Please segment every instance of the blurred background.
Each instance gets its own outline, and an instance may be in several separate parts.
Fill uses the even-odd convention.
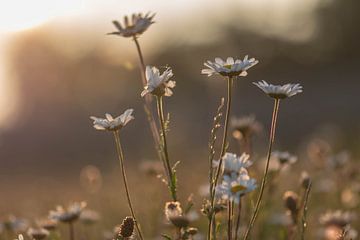
[[[360,2],[356,0],[305,0],[301,1],[283,0],[225,0],[221,1],[199,0],[130,0],[97,0],[29,1],[16,0],[2,2],[0,13],[0,178],[0,214],[14,213],[32,216],[48,213],[44,207],[76,200],[86,200],[99,207],[109,202],[111,207],[104,210],[110,213],[117,208],[116,199],[121,197],[117,162],[112,135],[94,130],[89,115],[102,116],[107,112],[117,116],[128,108],[135,108],[135,119],[121,132],[131,183],[137,186],[135,196],[152,199],[160,192],[166,196],[166,188],[156,179],[151,181],[160,187],[144,190],[141,184],[148,179],[137,170],[140,161],[157,159],[142,105],[144,100],[139,96],[142,89],[136,49],[132,40],[105,34],[115,30],[111,20],[122,20],[124,15],[150,11],[156,13],[155,22],[139,39],[147,65],[172,66],[177,83],[173,97],[166,99],[166,110],[172,114],[169,137],[172,161],[179,161],[180,187],[187,193],[196,192],[193,182],[205,182],[207,171],[207,145],[213,116],[221,98],[226,92],[224,81],[218,77],[209,78],[200,74],[204,61],[229,56],[242,58],[245,54],[260,60],[259,64],[250,70],[248,76],[235,83],[233,113],[236,117],[253,113],[264,125],[265,135],[256,140],[257,156],[263,156],[267,140],[267,128],[271,120],[272,101],[251,83],[262,79],[274,83],[301,83],[304,87],[304,93],[281,103],[276,147],[305,155],[298,160],[304,165],[308,165],[304,147],[312,136],[320,136],[327,139],[335,149],[349,149],[354,159],[359,156],[360,129],[359,74],[359,40]],[[86,186],[88,164],[101,176],[97,198]],[[187,167],[190,163],[199,175],[190,174]],[[145,191],[154,193],[141,195]]]

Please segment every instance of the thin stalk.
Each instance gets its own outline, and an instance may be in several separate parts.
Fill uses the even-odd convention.
[[[311,182],[310,182],[305,192],[303,207],[302,221],[301,236],[301,240],[304,240],[305,238],[305,233],[307,226],[307,218],[308,202],[309,196],[311,189],[312,186]]]
[[[177,198],[175,188],[177,186],[173,186],[173,172],[171,168],[168,151],[166,133],[165,125],[164,112],[163,105],[163,101],[162,97],[157,97],[157,106],[159,118],[160,123],[162,132],[161,137],[162,135],[162,148],[164,155],[167,170],[169,178],[168,182],[172,197],[174,201],[177,201]]]
[[[149,124],[153,139],[154,139],[155,148],[157,151],[159,159],[163,161],[162,156],[160,152],[161,152],[159,148],[160,144],[160,138],[158,129],[154,119],[154,117],[151,111],[151,104],[152,100],[150,95],[146,95],[145,98],[144,110],[146,114]],[[145,74],[146,70],[145,64],[142,52],[137,37],[134,37],[133,39],[135,43],[139,58],[140,63],[141,75],[142,83],[144,88],[146,86],[147,82]]]
[[[267,158],[266,164],[262,181],[260,189],[260,192],[256,203],[254,212],[249,223],[248,227],[244,236],[244,240],[247,240],[250,235],[251,230],[255,222],[260,209],[261,204],[265,187],[268,173],[269,166],[271,155],[273,144],[275,139],[275,135],[276,125],[279,108],[280,100],[275,98],[271,125],[270,132],[269,145],[268,149]]]
[[[209,223],[209,226],[212,226],[212,222],[215,221],[214,216],[215,218],[215,213],[213,212],[215,201],[215,193],[218,180],[220,175],[222,164],[222,157],[224,156],[226,149],[227,139],[228,127],[229,123],[231,106],[232,98],[232,85],[233,81],[232,77],[228,77],[227,86],[227,102],[225,120],[224,127],[222,144],[219,162],[219,164],[216,170],[215,178],[212,185],[212,190],[210,194],[211,202],[212,216]]]
[[[146,69],[144,60],[143,55],[141,50],[140,45],[138,41],[137,37],[134,36],[133,39],[135,43],[137,50],[139,58],[141,70],[142,82],[144,86],[148,83],[146,83],[145,73],[145,69]]]
[[[232,223],[233,207],[233,203],[230,199],[228,202],[228,211],[227,228],[228,240],[232,240]]]
[[[143,238],[141,230],[136,218],[131,199],[129,191],[128,185],[125,168],[124,163],[124,157],[120,139],[118,131],[113,131],[116,145],[116,148],[119,160],[121,170],[123,179],[124,186],[126,194],[128,205],[129,208],[132,216],[135,222],[135,226],[139,235],[139,239],[143,240]]]
[[[75,238],[74,227],[73,222],[69,222],[69,238],[70,240],[74,240]]]
[[[240,196],[238,208],[238,212],[236,221],[235,234],[235,238],[233,239],[237,240],[238,238],[238,234],[240,226],[241,214],[242,204],[241,200],[242,200]]]

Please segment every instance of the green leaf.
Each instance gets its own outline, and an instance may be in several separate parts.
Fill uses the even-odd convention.
[[[161,234],[162,237],[167,240],[171,240],[173,239],[169,236],[165,234]]]

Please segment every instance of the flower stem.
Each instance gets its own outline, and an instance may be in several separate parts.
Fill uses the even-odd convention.
[[[124,163],[124,157],[122,148],[118,131],[113,131],[116,145],[116,148],[119,160],[121,170],[127,199],[128,205],[129,208],[132,216],[135,222],[135,225],[140,239],[143,240],[143,238],[141,230],[134,212],[130,195],[128,185],[125,168]]]
[[[214,211],[215,197],[216,188],[217,184],[220,174],[223,160],[222,159],[226,151],[227,138],[228,128],[229,123],[231,106],[232,98],[232,87],[233,81],[232,77],[228,77],[227,82],[227,102],[225,120],[224,127],[222,144],[219,162],[219,164],[216,170],[215,179],[213,180],[212,189],[211,194],[210,192],[212,215],[208,226],[212,226],[212,222],[215,221],[215,215]],[[208,236],[208,240],[212,238]]]
[[[69,222],[69,239],[71,240],[75,240],[75,238],[74,227],[73,222]]]
[[[236,223],[235,234],[235,238],[233,239],[237,240],[238,238],[238,234],[240,226],[241,213],[242,205],[241,198],[240,196],[238,208],[238,213]]]
[[[164,154],[166,166],[168,174],[169,180],[168,178],[168,183],[171,195],[174,201],[177,201],[176,190],[176,186],[174,186],[175,183],[173,177],[173,172],[171,168],[168,151],[166,134],[165,121],[164,117],[163,100],[161,96],[157,98],[157,106],[159,118],[162,134],[161,133],[162,139],[162,149]]]
[[[301,236],[301,240],[304,240],[305,238],[305,233],[307,226],[307,222],[306,217],[307,219],[308,202],[309,196],[311,189],[312,185],[310,181],[309,185],[308,185],[304,195],[303,209],[302,220]]]
[[[228,240],[232,240],[232,223],[233,207],[233,203],[230,199],[228,202],[228,218],[227,222],[228,226],[226,227],[228,227],[227,232],[228,236]]]
[[[275,98],[271,124],[270,133],[269,144],[268,148],[267,159],[263,177],[260,189],[260,192],[256,203],[254,212],[249,223],[248,227],[244,236],[244,240],[246,240],[249,238],[251,230],[255,222],[260,209],[261,204],[265,187],[268,173],[269,166],[271,155],[273,144],[275,139],[275,135],[276,125],[279,108],[280,100]]]
[[[159,159],[163,161],[163,158],[161,154],[160,147],[160,138],[158,129],[154,119],[154,117],[151,111],[151,105],[152,99],[150,95],[146,95],[145,98],[144,111],[145,111],[152,135],[154,142],[156,151],[157,151]],[[133,39],[135,43],[137,50],[140,62],[141,76],[143,87],[145,87],[147,83],[145,74],[146,70],[145,64],[143,56],[138,39],[136,38],[138,37],[134,37]]]

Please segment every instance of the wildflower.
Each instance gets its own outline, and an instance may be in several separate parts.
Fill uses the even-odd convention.
[[[117,239],[130,239],[132,238],[134,234],[134,230],[135,222],[134,218],[130,217],[125,217],[127,218],[123,219],[122,223],[119,228],[117,232],[116,240]]]
[[[130,21],[128,16],[125,16],[124,19],[123,25],[117,21],[113,21],[113,23],[117,29],[118,31],[110,33],[109,34],[117,35],[125,37],[136,37],[146,31],[150,25],[154,23],[153,19],[155,15],[155,14],[148,13],[144,16],[140,13],[138,14],[132,14],[131,20]]]
[[[275,151],[273,153],[272,151],[271,157],[278,162],[281,166],[289,164],[288,165],[294,164],[297,160],[297,158],[296,156],[289,153],[290,152],[285,152]]]
[[[253,115],[249,116],[247,116],[239,118],[232,118],[231,121],[231,125],[233,129],[233,137],[238,140],[242,140],[242,139],[246,140],[251,138],[253,134],[259,133],[262,129],[262,125],[257,121]]]
[[[41,219],[36,221],[38,226],[41,228],[45,229],[49,231],[52,231],[56,229],[57,227],[58,221],[56,220],[45,218],[46,219]]]
[[[174,217],[181,216],[183,212],[179,202],[167,202],[165,205],[165,214],[166,218],[170,221],[170,219]]]
[[[335,211],[328,211],[324,214],[320,216],[319,221],[322,225],[327,226],[333,225],[338,227],[343,228],[351,223],[356,217],[353,212],[337,210]]]
[[[49,231],[43,228],[29,228],[27,232],[28,236],[35,240],[40,240],[45,239],[48,235],[49,237]]]
[[[88,209],[83,211],[82,211],[79,218],[81,222],[87,225],[91,225],[99,221],[100,217],[100,216],[97,212],[93,210]]]
[[[173,76],[172,68],[166,68],[166,69],[161,75],[159,70],[155,67],[146,66],[146,77],[147,83],[143,90],[141,94],[142,97],[150,93],[154,95],[159,97],[164,96],[172,96],[173,94],[172,90],[170,90],[176,86],[176,82],[169,79]]]
[[[247,54],[243,60],[238,59],[234,60],[234,58],[230,57],[228,57],[226,61],[225,61],[220,58],[215,58],[215,62],[208,61],[203,64],[207,67],[206,69],[202,69],[201,73],[210,76],[217,74],[228,77],[245,76],[247,75],[247,70],[252,67],[258,63],[258,60],[255,60],[255,58],[248,59],[248,58]]]
[[[255,179],[250,178],[246,169],[242,168],[239,174],[232,173],[231,175],[225,175],[224,174],[222,183],[217,187],[219,192],[221,195],[222,199],[234,201],[237,205],[240,201],[240,197],[241,197],[247,193],[253,191],[257,187]]]
[[[249,159],[250,157],[249,155],[244,153],[239,157],[235,154],[227,152],[223,157],[222,160],[223,158],[222,170],[224,174],[232,175],[230,174],[232,173],[236,173],[236,174],[240,173],[241,169],[243,168],[247,168],[252,165],[252,163]],[[213,164],[216,166],[218,165],[218,161],[217,161]]]
[[[295,95],[302,92],[302,86],[299,84],[294,84],[276,85],[268,84],[265,80],[258,82],[254,82],[254,86],[255,85],[265,92],[266,94],[272,98],[277,99],[283,99],[294,96]]]
[[[82,211],[86,206],[86,203],[84,202],[76,202],[72,204],[66,209],[65,210],[62,206],[58,206],[55,211],[50,211],[49,216],[50,219],[53,219],[62,222],[66,223],[70,223],[78,219],[79,218]]]
[[[17,233],[18,232],[24,232],[28,227],[28,221],[24,219],[18,218],[12,215],[11,215],[6,219],[4,220],[3,225],[6,230]]]
[[[132,117],[133,109],[127,109],[123,114],[115,118],[114,118],[109,114],[105,114],[106,118],[105,119],[92,116],[90,118],[93,120],[94,128],[98,130],[102,130],[115,131],[119,130],[123,127],[129,122],[134,119],[133,115]]]

